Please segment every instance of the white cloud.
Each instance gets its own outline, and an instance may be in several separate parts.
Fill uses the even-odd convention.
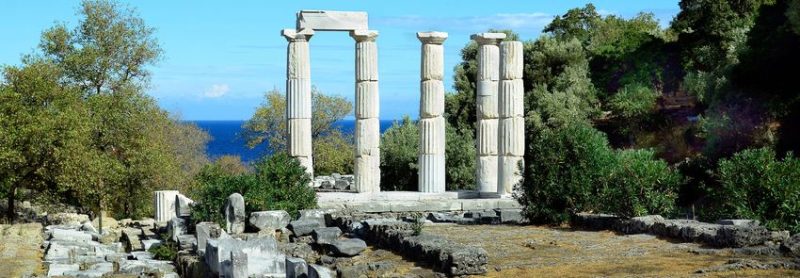
[[[203,96],[206,98],[218,98],[223,96],[228,93],[230,89],[228,85],[226,84],[215,84],[205,91]]]

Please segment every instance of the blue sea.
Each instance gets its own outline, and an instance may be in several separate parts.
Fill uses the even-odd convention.
[[[223,155],[237,155],[241,157],[243,161],[248,162],[256,160],[264,155],[269,153],[266,142],[252,149],[247,146],[244,138],[239,134],[242,134],[242,126],[245,121],[191,121],[206,132],[212,137],[206,147],[206,152],[212,160]],[[333,124],[344,133],[353,133],[355,128],[355,120],[342,120]],[[395,120],[380,120],[380,131],[382,133],[392,125]]]

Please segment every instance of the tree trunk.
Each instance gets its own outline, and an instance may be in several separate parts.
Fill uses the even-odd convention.
[[[16,217],[15,208],[15,207],[17,188],[16,186],[12,186],[11,191],[10,189],[8,195],[7,200],[7,204],[6,219],[10,222],[8,223],[13,223]]]

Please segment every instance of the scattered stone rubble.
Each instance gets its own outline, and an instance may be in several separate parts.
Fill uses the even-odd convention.
[[[319,191],[328,192],[348,192],[355,191],[355,188],[353,188],[354,180],[355,179],[354,175],[343,175],[338,173],[334,173],[329,176],[315,176],[311,185]]]

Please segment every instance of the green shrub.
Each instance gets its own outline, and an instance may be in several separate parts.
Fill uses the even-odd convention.
[[[170,261],[174,262],[177,256],[178,249],[177,245],[173,242],[164,240],[164,243],[154,245],[147,250],[147,251],[151,253],[155,259],[160,260]]]
[[[758,219],[768,227],[774,229],[786,229],[796,233],[800,232],[800,160],[789,153],[783,160],[777,159],[774,151],[769,148],[745,150],[735,154],[732,158],[720,160],[716,176],[719,181],[719,186],[707,186],[709,202],[709,206],[703,209],[700,216],[705,220],[712,221],[723,218],[743,218]]]
[[[245,211],[285,210],[296,217],[298,210],[316,207],[316,195],[314,189],[308,186],[310,179],[298,162],[284,153],[279,153],[264,158],[254,164],[254,172],[235,175],[227,173],[218,165],[213,164],[205,168],[198,176],[199,185],[192,194],[197,202],[192,211],[192,218],[193,222],[210,221],[224,224],[222,209],[227,198],[231,194],[239,192],[245,198]]]
[[[651,214],[660,214],[666,216],[673,214],[675,210],[675,204],[677,197],[677,191],[682,181],[681,175],[671,170],[665,161],[658,159],[654,159],[654,151],[643,149],[641,150],[622,150],[616,152],[616,162],[610,179],[602,195],[605,200],[603,211],[615,214],[621,217],[633,217]]]

